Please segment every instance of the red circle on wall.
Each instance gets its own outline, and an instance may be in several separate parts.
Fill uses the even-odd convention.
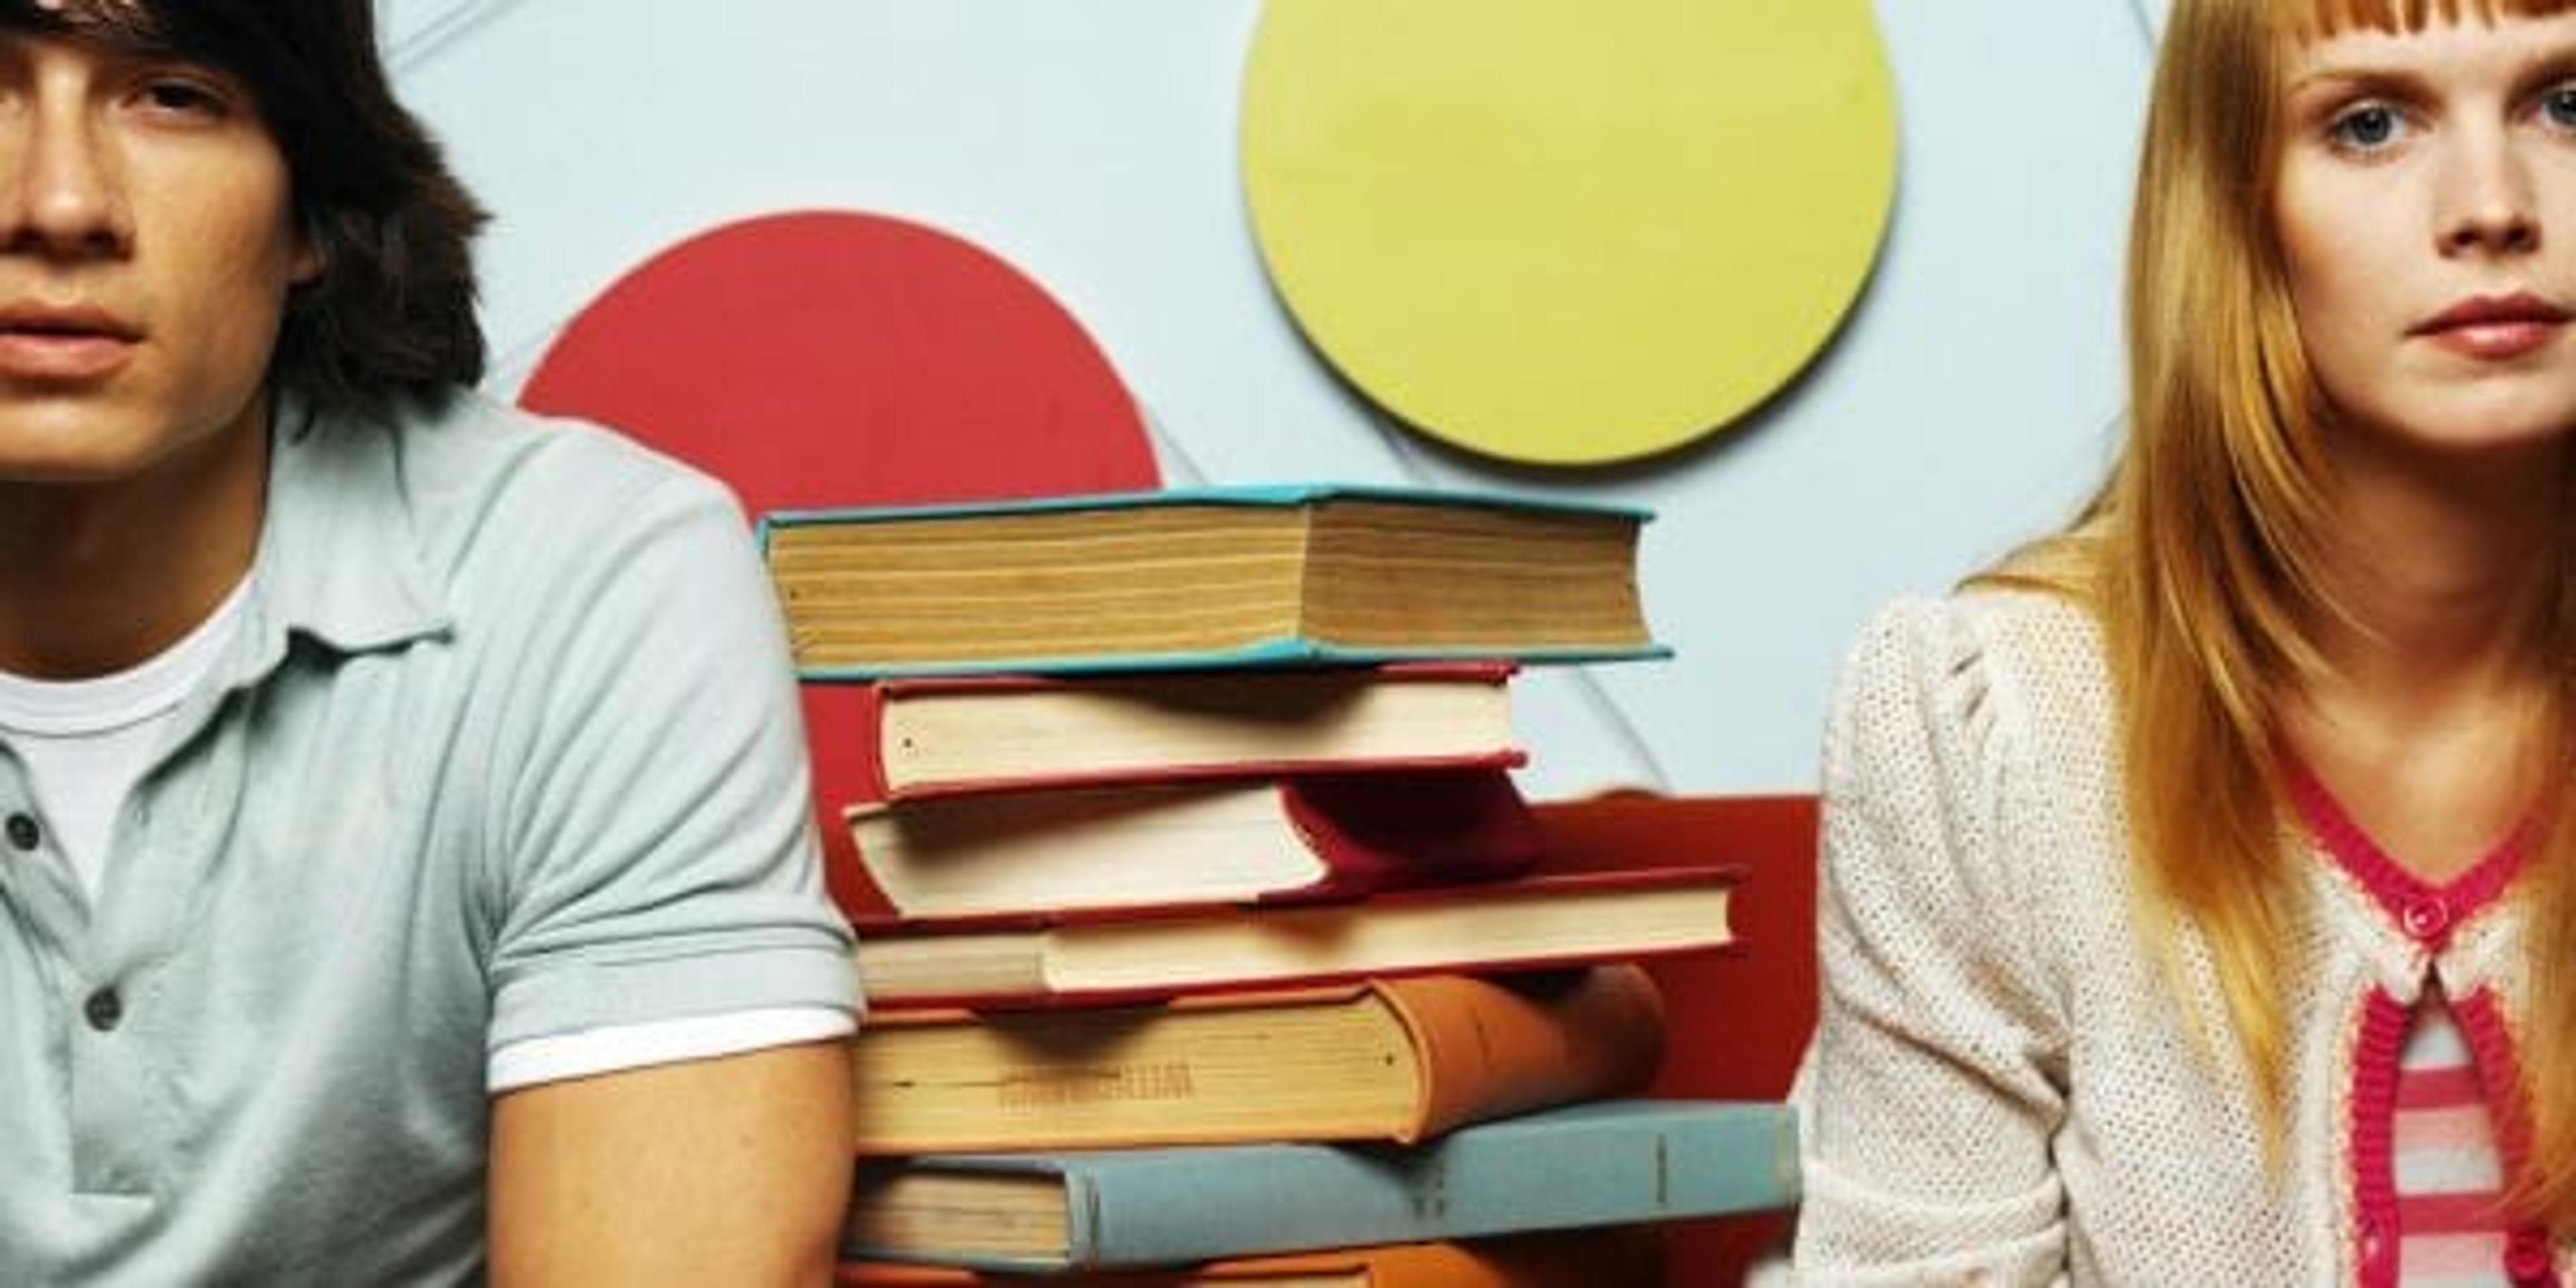
[[[857,212],[797,212],[756,218],[703,233],[662,252],[615,283],[566,326],[520,394],[528,409],[603,421],[725,480],[749,510],[1016,497],[1157,487],[1159,480],[1146,429],[1134,401],[1089,333],[1040,286],[1005,261],[958,237],[912,222]],[[867,907],[839,810],[875,780],[862,736],[870,698],[864,687],[807,685],[803,704],[832,888],[855,908]]]

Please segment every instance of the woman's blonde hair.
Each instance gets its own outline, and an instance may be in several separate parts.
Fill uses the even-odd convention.
[[[2304,889],[2280,842],[2284,788],[2279,716],[2304,682],[2322,674],[2318,630],[2344,615],[2322,577],[2328,407],[2306,360],[2273,219],[2273,186],[2284,125],[2277,119],[2283,56],[2299,42],[2355,27],[2410,32],[2434,22],[2567,10],[2576,0],[2174,0],[2158,59],[2138,178],[2127,273],[2130,422],[2123,454],[2104,488],[2074,525],[2015,554],[1971,583],[2038,586],[2084,602],[2101,621],[2117,694],[2128,819],[2150,938],[2169,963],[2183,925],[2195,926],[2207,947],[2236,1045],[2276,1140],[2287,1080],[2289,945],[2298,942]],[[2576,1231],[2576,827],[2548,826],[2517,891],[2529,910],[2530,1009],[2517,1018],[2527,1101],[2499,1098],[2501,1113],[2529,1113],[2527,1164],[2514,1196],[2562,1236]],[[2569,524],[2550,630],[2561,675],[2576,666],[2576,523]],[[2555,696],[2552,782],[2563,782],[2576,723],[2576,673]]]

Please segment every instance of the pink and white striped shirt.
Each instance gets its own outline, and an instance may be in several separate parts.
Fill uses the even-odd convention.
[[[2512,1282],[2504,1268],[2510,1245],[2510,1224],[2502,1207],[2506,1180],[2487,1089],[2453,1013],[2437,984],[2428,988],[2413,1010],[2400,1053],[2392,1119],[2390,1164],[2400,1243],[2398,1279],[2407,1288],[2504,1288]]]

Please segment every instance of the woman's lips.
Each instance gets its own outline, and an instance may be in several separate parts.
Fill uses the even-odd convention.
[[[2522,357],[2551,343],[2571,320],[2567,311],[2535,294],[2517,291],[2513,294],[2476,296],[2461,301],[2414,328],[2411,333],[2467,357],[2487,361],[2503,361]]]

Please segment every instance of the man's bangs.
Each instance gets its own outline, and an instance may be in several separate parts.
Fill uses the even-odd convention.
[[[171,17],[164,5],[147,0],[0,0],[0,28],[69,36],[123,46],[155,48],[167,47],[174,40]]]
[[[2282,36],[2304,42],[2358,30],[2394,35],[2417,33],[2431,26],[2473,20],[2491,23],[2501,18],[2548,16],[2576,9],[2576,0],[2287,0],[2273,10]]]

